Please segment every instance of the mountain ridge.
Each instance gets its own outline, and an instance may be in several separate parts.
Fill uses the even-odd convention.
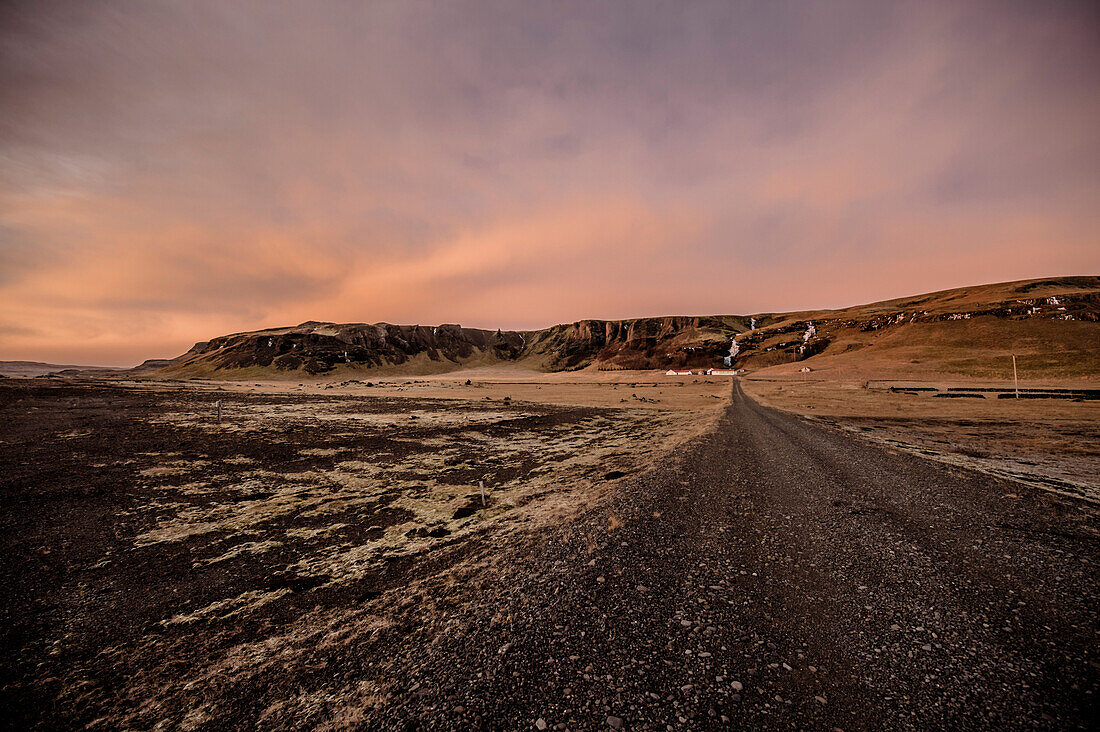
[[[936,333],[961,320],[990,319],[1025,332],[1044,331],[1036,337],[1062,340],[1052,323],[1074,322],[1093,326],[1083,335],[1085,351],[1100,319],[1100,276],[1078,276],[1026,280],[952,289],[843,308],[748,315],[678,315],[615,320],[585,319],[534,330],[493,330],[442,324],[435,326],[307,321],[299,325],[228,334],[195,344],[186,354],[166,361],[148,361],[137,370],[155,376],[232,376],[235,372],[320,375],[341,371],[408,373],[439,373],[472,366],[499,363],[520,363],[537,370],[700,368],[728,365],[754,368],[813,358],[820,354],[854,350],[874,344],[860,334],[880,335],[907,326],[931,326]],[[1082,333],[1074,333],[1072,350],[1081,351]]]

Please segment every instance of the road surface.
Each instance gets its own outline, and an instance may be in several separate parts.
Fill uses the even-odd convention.
[[[498,556],[493,583],[450,590],[470,603],[424,628],[410,621],[408,641],[388,650],[385,666],[394,696],[364,720],[368,726],[392,728],[579,729],[940,729],[1079,728],[1095,722],[1098,681],[1098,540],[1093,510],[1016,485],[861,443],[845,435],[756,404],[735,383],[732,402],[716,431],[692,444],[681,457],[621,485],[611,507],[542,534]],[[378,670],[378,649],[370,649],[365,661],[331,658],[334,674]]]

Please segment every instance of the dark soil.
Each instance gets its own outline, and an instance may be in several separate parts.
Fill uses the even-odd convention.
[[[323,394],[230,393],[181,385],[133,388],[105,383],[11,380],[0,386],[0,550],[5,561],[0,566],[0,723],[15,728],[80,726],[98,718],[107,727],[118,727],[117,708],[146,701],[132,698],[135,678],[186,677],[195,664],[222,656],[236,644],[264,638],[307,611],[357,606],[456,563],[481,541],[476,535],[438,548],[420,558],[393,557],[357,581],[330,584],[325,576],[298,575],[291,567],[331,546],[353,546],[377,540],[387,527],[410,520],[408,511],[391,506],[398,493],[380,495],[343,514],[306,515],[305,511],[273,516],[254,527],[256,541],[277,537],[281,545],[261,554],[245,554],[211,563],[241,541],[227,531],[211,531],[176,541],[136,546],[135,538],[183,510],[268,500],[279,484],[241,492],[242,479],[259,465],[268,473],[307,476],[351,455],[385,466],[433,449],[425,444],[445,438],[455,461],[474,466],[493,459],[470,435],[477,433],[503,438],[553,429],[598,414],[600,410],[527,405],[517,418],[478,426],[432,425],[414,421],[393,428],[351,430],[306,417],[273,417],[265,427],[249,431],[210,429],[222,400],[227,426],[239,411],[298,404],[338,418],[343,412],[397,414],[427,407],[475,414],[482,409],[499,411],[500,406]],[[240,618],[216,624],[164,624],[168,619],[250,591],[269,592],[286,588],[290,593]],[[140,470],[161,465],[165,457],[197,465],[181,474],[143,480]],[[347,524],[329,535],[294,538],[287,530],[327,526],[338,522]],[[157,421],[165,413],[199,414],[200,425]],[[527,462],[496,471],[514,478],[538,466]],[[199,479],[211,484],[203,494],[186,492],[186,484]],[[441,539],[452,533],[444,527],[428,527],[421,535]],[[301,448],[341,450],[338,455],[303,455]]]

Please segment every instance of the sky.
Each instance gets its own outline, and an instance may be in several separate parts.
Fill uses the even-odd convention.
[[[40,1],[0,3],[0,359],[120,365],[173,356],[215,335],[313,320],[533,328],[585,318],[768,312],[849,305],[959,286],[1035,277],[1100,273],[1100,12],[1093,2],[644,2],[488,2]]]

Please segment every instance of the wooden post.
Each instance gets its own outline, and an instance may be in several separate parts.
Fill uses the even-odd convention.
[[[1019,397],[1018,378],[1017,374],[1016,355],[1014,354],[1012,355],[1014,376],[1015,393],[1015,397],[1018,401]]]
[[[486,495],[483,481],[479,481],[479,489],[481,497],[481,500],[483,508],[486,506]]]
[[[220,424],[222,416],[222,404],[221,400],[216,401],[217,415],[217,423]]]

